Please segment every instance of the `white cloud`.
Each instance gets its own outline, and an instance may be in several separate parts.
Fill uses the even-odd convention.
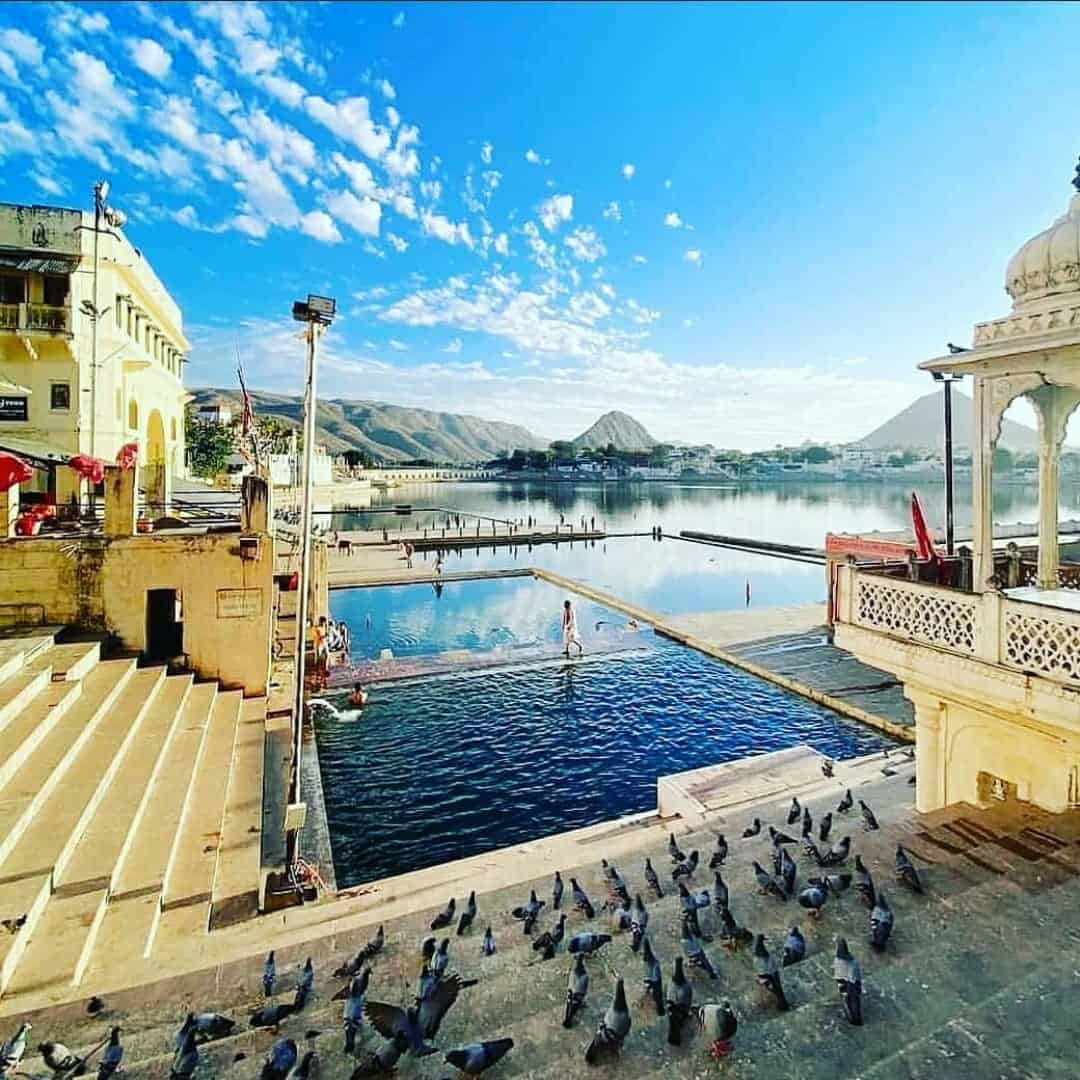
[[[257,109],[246,115],[233,115],[232,121],[236,128],[254,144],[266,147],[270,161],[279,169],[301,184],[307,184],[309,171],[315,166],[317,159],[316,149],[313,142],[293,127],[275,120],[263,110]]]
[[[555,231],[561,223],[571,219],[573,208],[573,197],[568,194],[559,194],[550,197],[542,202],[537,209],[538,216],[545,227],[548,231]]]
[[[404,11],[399,11],[392,20],[391,25],[395,28],[401,29],[405,25],[406,19],[406,15]]]
[[[446,243],[453,245],[460,243],[469,248],[475,245],[467,223],[454,224],[445,216],[425,209],[421,212],[420,217],[421,226],[425,234],[441,240]]]
[[[679,214],[675,211],[670,211],[664,216],[663,223],[667,227],[675,229],[683,227],[684,223]]]
[[[64,192],[64,188],[53,178],[49,176],[39,169],[31,170],[28,174],[29,178],[36,184],[38,188],[53,196],[61,196]]]
[[[212,104],[215,109],[223,115],[227,116],[241,108],[241,102],[240,97],[225,88],[213,78],[200,74],[194,77],[193,84],[200,96]]]
[[[480,153],[481,160],[486,164],[492,164],[494,147],[492,143],[488,142],[484,142],[481,146]]]
[[[172,63],[171,54],[167,51],[156,41],[150,38],[128,38],[126,42],[131,60],[141,71],[155,79],[161,81],[167,77]]]
[[[507,233],[504,232],[497,235],[493,243],[494,250],[500,255],[505,257],[509,255],[509,239]]]
[[[217,51],[211,42],[206,39],[196,36],[190,28],[180,26],[168,15],[160,15],[161,8],[148,3],[136,5],[140,14],[149,21],[154,23],[172,39],[179,42],[189,49],[203,69],[214,71],[217,65]]]
[[[37,140],[33,132],[17,119],[0,120],[0,159],[9,151],[17,151],[25,153],[30,153],[36,148]]]
[[[202,226],[197,212],[192,205],[188,204],[175,211],[170,215],[174,221],[184,227],[194,229],[200,229]]]
[[[348,158],[335,150],[330,159],[333,167],[347,177],[353,190],[361,195],[365,195],[375,198],[379,196],[379,189],[371,169],[365,162]]]
[[[541,164],[541,155],[534,149],[531,148],[526,150],[524,157],[527,162],[531,164]]]
[[[399,126],[401,119],[400,114],[394,106],[387,106],[386,111],[387,122],[390,128],[395,129]]]
[[[599,289],[604,295],[610,299],[614,299],[617,295],[614,287],[608,283],[604,282],[599,285]]]
[[[324,200],[329,211],[337,218],[343,221],[361,235],[372,237],[379,235],[382,210],[380,203],[368,196],[358,197],[350,191],[331,192]]]
[[[588,226],[579,226],[566,236],[564,243],[579,261],[594,262],[607,253],[607,249],[594,229]]]
[[[596,322],[608,316],[611,311],[610,305],[594,292],[588,291],[572,297],[568,305],[568,310],[572,318],[591,326]]]
[[[304,104],[307,113],[343,140],[355,146],[370,159],[379,160],[391,149],[391,132],[372,121],[368,99],[360,96],[344,98],[334,104],[317,95],[306,97]]]
[[[409,346],[399,340],[391,338],[388,342],[389,346],[396,351],[407,351]]]
[[[619,202],[612,200],[605,208],[602,212],[603,218],[617,222],[622,222],[622,217],[621,208]]]
[[[645,265],[648,260],[644,255],[640,254],[634,254],[632,257],[632,262],[638,265]]]
[[[103,12],[88,12],[71,3],[61,2],[52,6],[51,19],[51,27],[58,36],[69,37],[77,32],[88,34],[97,34],[109,28],[109,21]]]
[[[302,85],[287,77],[272,73],[263,73],[257,77],[258,84],[279,101],[292,108],[297,108],[304,100],[307,91]]]
[[[460,354],[463,349],[463,343],[461,338],[454,338],[442,351],[449,354]]]
[[[632,163],[627,162],[621,167],[621,172],[625,180],[632,179],[636,171],[636,166]]]
[[[684,255],[684,260],[696,265],[702,265],[703,253],[700,249],[688,249]]]
[[[403,253],[409,248],[409,243],[404,239],[396,234],[391,232],[387,232],[386,239],[397,253]]]
[[[44,52],[41,42],[31,34],[15,28],[0,30],[0,47],[18,62],[34,68],[40,67],[42,63]],[[15,67],[12,63],[10,71],[15,72]],[[13,79],[17,78],[15,74],[8,74]],[[9,70],[5,67],[5,74]]]
[[[650,309],[642,305],[632,297],[626,300],[626,307],[632,321],[640,325],[648,325],[660,319],[661,313],[657,310]]]
[[[442,185],[440,181],[436,180],[426,180],[419,182],[420,193],[422,197],[434,203],[438,202],[441,198],[442,190]]]
[[[554,245],[544,240],[539,228],[535,222],[529,221],[523,226],[522,231],[527,238],[533,262],[542,269],[549,272],[555,272],[557,268]]]
[[[697,320],[693,318],[683,318],[682,323],[683,327],[689,329],[696,325]]]
[[[391,198],[391,204],[396,213],[411,220],[416,220],[418,216],[416,204],[412,196],[406,192],[394,192]]]
[[[419,127],[404,125],[398,129],[394,147],[383,156],[382,163],[390,174],[399,178],[406,178],[416,175],[420,168],[419,157],[414,147],[419,141]]]
[[[396,97],[396,92],[394,87],[388,79],[383,78],[377,81],[375,85],[379,89],[383,96],[389,100],[394,100]]]
[[[303,215],[300,221],[300,231],[324,243],[339,243],[343,240],[341,234],[331,216],[323,211],[316,210]]]
[[[233,217],[226,225],[257,239],[265,238],[269,230],[268,223],[250,214],[243,213]]]

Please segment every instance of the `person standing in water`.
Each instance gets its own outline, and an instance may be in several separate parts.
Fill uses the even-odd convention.
[[[562,616],[562,631],[565,656],[570,657],[570,645],[576,645],[579,650],[579,656],[583,656],[583,646],[578,632],[576,614],[569,599],[564,601]]]

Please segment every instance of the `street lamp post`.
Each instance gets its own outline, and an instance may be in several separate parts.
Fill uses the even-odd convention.
[[[954,499],[953,476],[952,415],[951,387],[953,383],[961,380],[963,375],[949,375],[936,371],[932,373],[933,380],[944,384],[944,436],[945,440],[944,453],[945,458],[946,506],[946,553],[951,557],[954,553]]]

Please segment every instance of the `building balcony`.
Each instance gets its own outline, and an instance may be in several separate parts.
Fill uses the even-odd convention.
[[[72,320],[70,307],[66,305],[55,305],[25,302],[26,303],[0,304],[0,332],[6,331],[34,335],[53,335],[60,334],[70,337],[72,333]]]

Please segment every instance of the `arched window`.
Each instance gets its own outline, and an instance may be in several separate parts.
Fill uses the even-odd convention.
[[[137,430],[138,426],[138,406],[135,399],[130,399],[128,406],[128,427],[133,430]]]

